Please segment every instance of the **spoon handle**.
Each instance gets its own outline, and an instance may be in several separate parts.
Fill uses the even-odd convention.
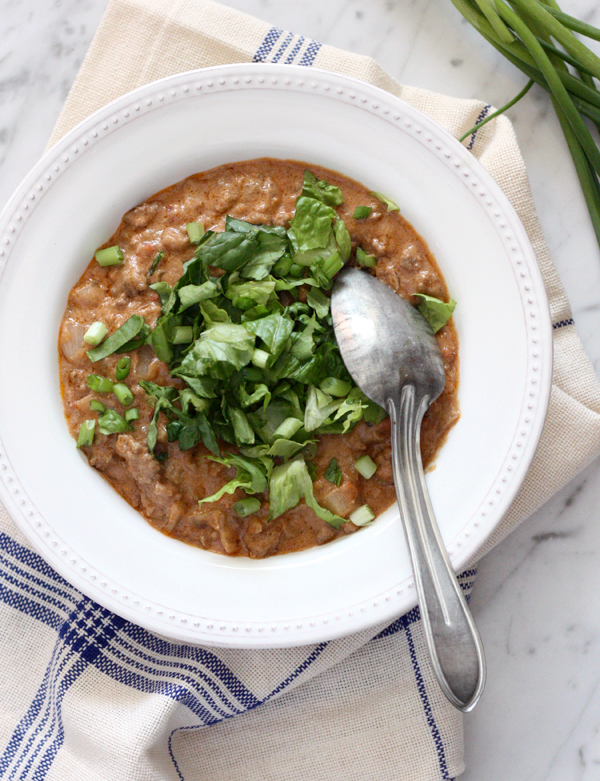
[[[457,580],[440,534],[430,501],[422,465],[420,446],[421,421],[429,403],[429,398],[417,399],[413,385],[406,385],[402,388],[398,410],[394,399],[387,402],[392,425],[392,459],[395,487],[411,559],[423,626],[434,672],[445,696],[457,708],[465,712],[473,708],[481,695],[485,681],[485,660],[480,637]]]

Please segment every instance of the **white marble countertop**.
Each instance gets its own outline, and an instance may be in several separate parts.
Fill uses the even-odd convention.
[[[594,781],[600,778],[600,560],[600,462],[594,463],[482,561],[472,605],[487,650],[488,687],[475,712],[466,717],[466,772],[462,781]],[[473,31],[446,0],[294,0],[228,0],[227,4],[280,26],[332,45],[373,56],[394,77],[402,82],[461,97],[476,97],[500,106],[516,94],[526,79]],[[50,4],[32,0],[0,0],[0,207],[18,183],[40,156],[105,8],[108,0],[55,0]],[[536,86],[510,113],[529,172],[534,198],[550,248],[572,304],[576,326],[591,360],[600,374],[600,254],[567,149],[546,94]],[[567,0],[563,9],[600,26],[600,7],[595,0]]]

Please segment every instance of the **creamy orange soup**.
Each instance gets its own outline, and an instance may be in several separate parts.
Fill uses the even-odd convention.
[[[120,355],[111,355],[91,366],[83,336],[94,321],[103,321],[111,334],[133,314],[141,314],[152,327],[162,311],[158,295],[150,289],[148,271],[160,250],[166,253],[151,281],[163,280],[173,286],[181,275],[183,263],[195,255],[185,225],[194,220],[216,231],[223,231],[226,215],[255,224],[289,226],[306,168],[341,189],[345,200],[336,210],[350,231],[353,246],[350,264],[354,266],[357,245],[377,258],[375,276],[416,305],[415,293],[424,293],[446,301],[449,297],[442,275],[424,240],[398,212],[388,212],[386,206],[359,184],[335,172],[298,162],[265,158],[226,165],[190,177],[158,193],[125,214],[121,223],[105,246],[119,245],[125,254],[125,263],[103,268],[93,259],[69,294],[59,336],[59,360],[65,412],[69,427],[75,437],[83,421],[90,418],[90,400],[107,401],[105,396],[89,391],[86,377],[92,372],[113,378]],[[242,518],[232,508],[245,495],[241,489],[213,503],[198,506],[198,500],[214,493],[231,478],[234,470],[206,458],[210,454],[202,443],[183,453],[176,442],[168,443],[164,424],[159,424],[158,446],[167,457],[160,462],[150,454],[145,440],[153,411],[138,380],[179,387],[180,382],[169,375],[168,366],[157,358],[151,346],[146,345],[131,352],[131,370],[127,380],[140,416],[131,432],[96,437],[92,445],[83,449],[91,466],[98,470],[121,496],[161,532],[201,548],[223,554],[257,558],[310,548],[358,530],[350,520],[337,529],[317,517],[304,502],[269,521],[268,493],[260,497],[261,510]],[[313,463],[316,470],[314,495],[320,505],[345,518],[365,503],[378,515],[395,501],[391,464],[390,427],[388,418],[376,426],[360,421],[349,433],[321,435]],[[427,412],[422,425],[421,444],[424,466],[430,464],[451,426],[458,420],[458,342],[452,319],[436,334],[444,359],[446,378],[444,391]],[[353,464],[365,453],[378,467],[372,478],[364,479]],[[323,476],[333,457],[343,473],[339,487]],[[368,219],[352,219],[358,205],[373,207]],[[300,301],[308,292],[300,287]],[[124,413],[116,399],[113,407]],[[235,453],[235,446],[224,446]]]

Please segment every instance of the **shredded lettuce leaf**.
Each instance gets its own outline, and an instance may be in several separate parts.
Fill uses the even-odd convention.
[[[439,299],[423,294],[415,294],[415,296],[421,300],[418,309],[428,322],[435,334],[449,321],[456,306],[456,303],[452,298],[447,304]]]
[[[305,461],[300,458],[295,458],[282,465],[275,467],[271,476],[269,484],[270,506],[270,518],[273,520],[286,511],[296,506],[302,498],[317,516],[337,529],[347,520],[332,513],[318,504],[314,496],[312,480]]]

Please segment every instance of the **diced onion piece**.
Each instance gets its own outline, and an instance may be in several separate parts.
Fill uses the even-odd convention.
[[[341,398],[347,395],[350,391],[352,387],[351,383],[334,377],[327,377],[319,385],[320,389],[332,396]]]
[[[368,455],[364,455],[358,459],[355,463],[355,468],[365,479],[369,479],[373,476],[377,469],[377,465]]]
[[[252,497],[248,497],[234,504],[233,509],[239,515],[243,517],[256,513],[260,509],[261,505],[260,501],[256,498]]]
[[[108,329],[106,325],[100,321],[95,321],[88,329],[83,337],[84,341],[88,344],[95,347],[101,343],[108,333]]]
[[[123,383],[115,383],[113,386],[113,391],[122,405],[127,407],[133,403],[134,399],[133,394],[127,385]]]
[[[273,433],[273,438],[276,439],[280,438],[289,440],[302,428],[303,422],[296,418],[290,417],[285,419]]]
[[[126,409],[125,416],[124,416],[126,421],[129,422],[140,419],[139,418],[139,413],[138,409],[134,407],[127,410]]]
[[[91,446],[93,442],[96,422],[95,420],[85,420],[80,426],[77,442],[77,448]]]
[[[191,243],[195,245],[199,244],[205,232],[204,226],[200,223],[196,222],[189,222],[186,227],[189,238]]]
[[[60,343],[61,350],[64,356],[67,360],[72,361],[83,349],[83,340],[86,330],[85,326],[71,319],[67,319],[63,322]]]
[[[356,526],[363,526],[367,525],[375,518],[375,514],[368,505],[365,504],[357,509],[349,516],[349,520]]]
[[[129,373],[131,365],[131,359],[128,355],[118,360],[115,372],[116,379],[119,381],[126,379]]]
[[[96,251],[95,257],[99,265],[103,267],[121,264],[124,259],[124,255],[121,249],[116,245],[114,246],[102,249]]]

